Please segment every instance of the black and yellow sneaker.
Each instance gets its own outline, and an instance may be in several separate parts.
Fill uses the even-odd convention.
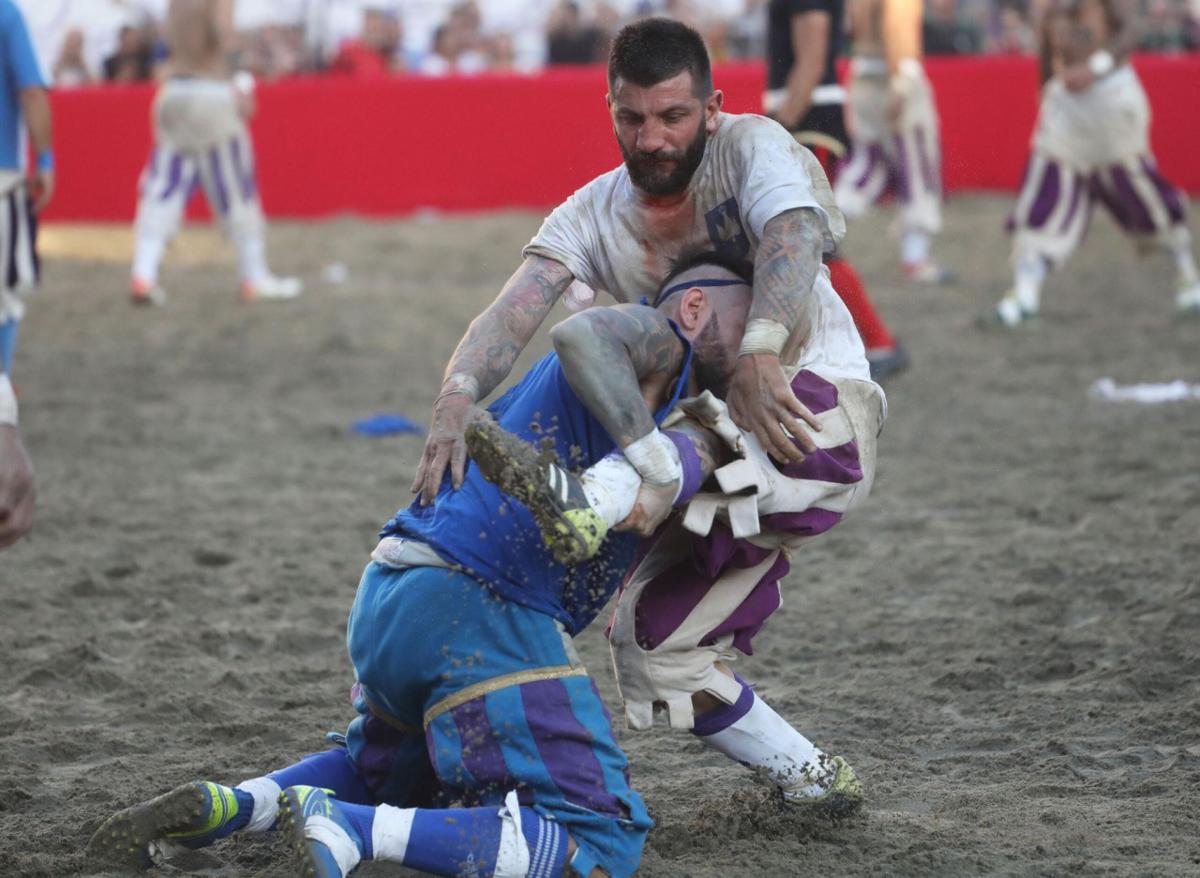
[[[596,555],[607,533],[609,525],[589,504],[579,478],[562,467],[553,451],[548,448],[540,452],[527,442],[505,430],[489,417],[481,417],[472,422],[465,431],[468,451],[484,478],[528,508],[539,528],[544,542],[558,562],[567,565],[577,564]]]
[[[91,837],[87,849],[89,855],[103,862],[146,868],[152,865],[151,845],[157,841],[193,849],[206,846],[245,826],[251,817],[252,803],[239,801],[238,791],[216,783],[199,781],[184,784],[160,796],[122,810],[108,818]]]
[[[829,760],[829,768],[832,775],[825,786],[824,791],[816,795],[807,795],[792,789],[783,789],[784,799],[790,804],[809,809],[814,813],[832,820],[838,820],[851,816],[861,808],[864,800],[863,785],[849,764],[840,756],[821,756],[822,760]],[[809,785],[810,781],[806,778],[798,787]]]

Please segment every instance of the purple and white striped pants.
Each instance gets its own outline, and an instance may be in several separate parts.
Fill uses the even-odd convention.
[[[202,187],[210,207],[236,246],[247,240],[257,246],[263,235],[264,222],[260,203],[252,143],[238,111],[230,84],[215,80],[171,80],[163,87],[154,104],[156,141],[139,184],[139,201],[135,227],[140,246],[157,247],[161,257],[161,247],[177,233],[187,202],[197,186]],[[157,269],[157,257],[150,260]]]
[[[913,90],[905,100],[897,124],[889,118],[890,95],[887,76],[852,70],[849,92],[848,118],[851,135],[850,153],[839,168],[835,190],[838,206],[848,218],[860,217],[889,190],[894,192],[901,204],[901,221],[904,228],[935,234],[942,228],[942,193],[939,121],[930,86],[923,76],[913,84]]]
[[[715,668],[714,662],[733,663],[738,653],[751,654],[753,638],[781,603],[780,582],[790,570],[790,550],[833,527],[849,511],[865,501],[874,478],[877,436],[884,419],[883,393],[871,382],[825,378],[804,369],[791,382],[795,393],[821,421],[823,430],[811,434],[819,449],[800,463],[780,467],[771,462],[751,434],[740,434],[748,455],[736,466],[755,463],[762,474],[756,495],[760,533],[740,540],[723,520],[712,521],[703,535],[692,531],[691,510],[683,521],[677,518],[645,545],[625,581],[608,633],[628,725],[645,729],[653,724],[653,704],[665,703],[672,727],[693,727],[692,694],[706,691],[731,704],[741,695],[741,685]],[[692,503],[703,502],[707,495],[699,494]],[[726,495],[733,503],[745,497]]]

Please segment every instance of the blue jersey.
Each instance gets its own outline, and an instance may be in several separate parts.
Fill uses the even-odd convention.
[[[0,87],[0,169],[18,170],[24,167],[24,156],[22,150],[20,92],[30,86],[45,86],[21,13],[11,0],[0,0],[0,71],[4,79]]]
[[[405,536],[428,543],[446,560],[458,565],[506,599],[558,618],[573,636],[587,626],[608,601],[632,561],[638,538],[627,534],[610,534],[595,558],[570,568],[556,562],[544,544],[530,511],[485,480],[474,465],[468,464],[462,488],[453,491],[447,474],[434,504],[422,508],[417,501],[386,523],[380,536]],[[503,428],[533,444],[549,438],[563,463],[572,468],[590,466],[617,448],[616,443],[576,396],[566,379],[556,354],[550,354],[533,366],[521,381],[488,408]],[[691,363],[691,349],[685,340],[686,351],[683,369],[655,422],[661,422],[686,387]]]

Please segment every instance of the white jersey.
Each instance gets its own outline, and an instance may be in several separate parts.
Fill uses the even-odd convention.
[[[653,296],[682,249],[699,246],[753,261],[767,222],[785,211],[800,208],[815,210],[823,225],[825,253],[832,253],[845,233],[845,224],[818,160],[777,123],[759,115],[719,114],[717,131],[709,138],[704,156],[684,194],[656,199],[635,188],[623,165],[584,186],[550,214],[523,253],[557,260],[591,290],[608,292],[618,302],[637,302],[644,296]],[[828,272],[823,266],[814,284],[808,310],[809,331],[797,364],[829,376],[870,380],[863,344],[851,317],[829,282]],[[586,306],[591,298],[573,303]]]

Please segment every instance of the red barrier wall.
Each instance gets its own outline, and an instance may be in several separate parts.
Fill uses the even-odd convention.
[[[376,216],[400,215],[426,206],[455,211],[517,206],[543,208],[554,205],[587,180],[620,162],[603,103],[605,84],[602,68],[551,70],[536,77],[487,76],[468,79],[383,78],[366,80],[331,77],[289,80],[259,87],[259,112],[253,124],[264,204],[272,216],[311,217],[347,211]],[[1012,190],[1018,185],[1036,112],[1037,79],[1033,60],[1021,58],[935,58],[926,62],[941,112],[947,189]],[[134,213],[137,180],[150,146],[149,108],[154,89],[148,86],[111,86],[58,92],[53,95],[59,178],[49,219],[128,220]],[[1200,85],[1200,59],[1147,56],[1135,63],[1155,107],[1152,141],[1166,176],[1190,191],[1200,193],[1200,119],[1195,92]],[[715,72],[730,112],[757,111],[764,81],[761,64],[725,65]]]

